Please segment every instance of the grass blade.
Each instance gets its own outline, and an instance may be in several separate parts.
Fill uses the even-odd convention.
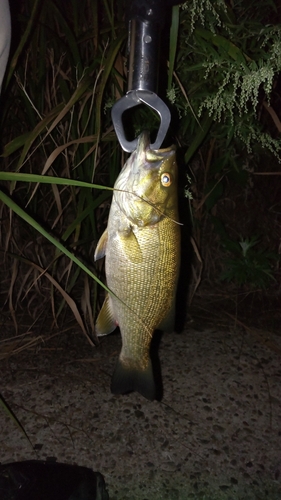
[[[34,4],[32,10],[26,29],[20,41],[20,43],[15,53],[9,66],[8,72],[5,84],[5,89],[7,88],[12,77],[15,69],[17,65],[18,60],[32,31],[34,27],[34,22],[36,15],[37,17],[38,12],[42,5],[42,2],[39,0],[34,0]]]
[[[172,85],[172,81],[175,64],[177,48],[178,35],[179,29],[179,6],[177,5],[173,7],[172,12],[172,22],[170,30],[170,36],[169,59],[168,82],[168,91],[171,90]]]
[[[4,409],[8,415],[14,422],[20,430],[24,435],[30,444],[33,449],[33,446],[30,439],[27,434],[23,426],[15,414],[9,406],[1,394],[0,395],[0,404]]]
[[[68,257],[75,263],[92,278],[105,289],[108,293],[112,293],[110,289],[104,285],[98,277],[94,274],[73,254],[63,245],[51,235],[34,219],[28,214],[18,205],[9,197],[2,191],[0,189],[0,199],[12,210],[41,234],[53,244],[59,250]]]
[[[93,188],[105,190],[113,191],[113,188],[106,186],[99,185],[77,180],[48,176],[44,176],[36,174],[31,174],[12,172],[4,172],[0,171],[0,180],[11,181],[22,181],[30,183],[34,183],[51,184],[73,186],[78,187]]]

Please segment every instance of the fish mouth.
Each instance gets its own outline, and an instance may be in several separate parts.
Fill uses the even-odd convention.
[[[173,153],[177,148],[173,145],[167,148],[162,148],[155,150],[151,150],[150,135],[149,131],[145,130],[139,135],[138,140],[137,147],[135,151],[136,157],[142,160],[144,155],[148,161],[154,161],[160,158],[167,153]]]
[[[146,130],[144,130],[139,136],[136,150],[137,156],[144,154],[146,151],[146,150],[150,148],[150,133]]]
[[[130,157],[128,161],[128,165],[130,169],[130,174],[128,171],[128,175],[132,174],[137,177],[137,182],[134,178],[135,183],[139,182],[138,181],[138,176],[140,173],[140,168],[142,169],[148,166],[147,159],[147,153],[150,149],[150,133],[145,129],[138,137],[137,147],[136,148]]]
[[[175,145],[168,148],[155,150],[151,149],[150,134],[148,130],[144,130],[138,137],[137,147],[129,159],[127,165],[129,169],[128,174],[132,180],[132,187],[134,187],[133,191],[138,192],[138,190],[140,179],[143,175],[144,172],[150,172],[155,171],[159,168],[159,163],[167,159],[171,156],[175,154]],[[150,184],[152,179],[149,179]]]

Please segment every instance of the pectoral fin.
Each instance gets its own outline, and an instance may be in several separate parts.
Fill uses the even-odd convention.
[[[142,252],[136,236],[132,229],[129,231],[119,232],[119,240],[121,244],[122,250],[128,260],[133,263],[137,264],[142,263],[143,259]]]
[[[104,257],[106,253],[106,249],[108,238],[108,233],[107,228],[102,235],[99,240],[95,251],[94,258],[95,261]]]
[[[103,336],[109,334],[113,331],[114,331],[117,326],[117,323],[114,317],[111,302],[109,295],[107,295],[105,299],[97,319],[95,327],[95,331],[98,337],[99,336]]]

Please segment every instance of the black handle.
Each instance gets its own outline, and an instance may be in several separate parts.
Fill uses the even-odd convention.
[[[127,0],[127,17],[129,28],[129,35],[128,44],[129,56],[128,79],[128,91],[133,90],[143,90],[152,92],[156,92],[157,88],[158,74],[158,66],[161,31],[165,23],[165,2],[162,0]]]

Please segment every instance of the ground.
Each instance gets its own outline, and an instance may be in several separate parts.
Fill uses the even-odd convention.
[[[103,474],[111,500],[185,500],[194,499],[217,500],[276,500],[281,498],[281,394],[280,335],[243,327],[237,322],[205,324],[192,317],[181,334],[163,334],[158,350],[163,388],[163,400],[150,402],[137,393],[114,397],[110,392],[110,379],[121,344],[119,332],[102,338],[99,347],[92,347],[77,328],[66,329],[46,342],[46,331],[27,349],[17,352],[15,348],[35,338],[32,332],[18,340],[9,338],[1,341],[1,382],[0,391],[24,427],[33,447],[6,412],[0,407],[0,426],[5,430],[0,437],[0,462],[5,463],[17,460],[46,459],[89,467]]]

